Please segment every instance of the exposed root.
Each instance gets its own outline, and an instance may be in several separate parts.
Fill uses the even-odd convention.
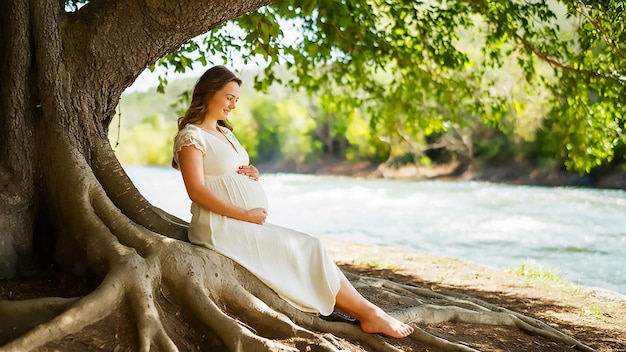
[[[403,351],[388,343],[378,334],[367,334],[361,331],[358,325],[342,322],[330,322],[320,319],[316,319],[310,322],[312,330],[325,331],[342,338],[351,339],[355,339],[368,348],[366,350],[385,352],[399,352]]]
[[[298,351],[296,349],[257,335],[246,326],[224,313],[214,302],[208,299],[209,293],[202,287],[198,285],[193,285],[185,290],[185,297],[180,297],[185,300],[188,310],[194,311],[197,318],[201,320],[203,324],[212,330],[219,333],[223,343],[225,344],[229,351]]]
[[[478,351],[470,347],[449,341],[433,335],[425,331],[420,328],[416,328],[410,338],[421,342],[427,345],[431,346],[436,347],[444,351],[476,352]]]
[[[271,308],[261,300],[239,286],[232,288],[237,292],[227,297],[237,297],[237,300],[230,300],[230,310],[234,310],[240,318],[245,318],[245,321],[254,326],[254,330],[260,335],[268,338],[279,339],[299,338],[307,344],[314,345],[317,351],[332,351],[337,350],[338,346],[327,340],[323,335],[313,332],[293,323],[287,316]]]
[[[115,156],[114,152],[107,144],[107,140],[100,140],[91,151],[93,158],[92,169],[107,198],[111,200],[112,204],[135,223],[164,236],[188,242],[186,222],[150,204],[138,191]]]
[[[49,301],[52,311],[63,311],[56,317],[0,349],[4,351],[25,351],[75,332],[105,316],[114,307],[119,307],[122,302],[128,302],[138,322],[139,351],[149,351],[153,346],[163,351],[179,351],[164,327],[154,295],[166,286],[166,300],[185,309],[186,315],[193,315],[204,327],[217,334],[228,351],[297,351],[312,347],[317,351],[337,351],[347,343],[336,338],[357,341],[369,351],[401,351],[379,335],[363,333],[357,324],[324,321],[313,314],[300,312],[281,299],[247,271],[228,259],[212,251],[184,243],[163,239],[149,242],[152,249],[142,251],[147,257],[140,256],[135,250],[114,242],[109,244],[109,273],[103,282],[93,293],[82,299],[57,299],[39,300],[39,306]],[[473,348],[432,335],[417,326],[456,321],[468,323],[510,326],[587,351],[593,350],[572,338],[535,319],[477,300],[455,294],[446,294],[383,280],[347,274],[357,288],[374,287],[385,292],[389,300],[399,300],[406,303],[407,308],[389,313],[398,319],[413,324],[416,330],[408,338],[447,351],[476,352]],[[19,306],[27,306],[26,302],[9,304],[1,302],[0,309],[13,310]],[[113,228],[130,230],[124,222],[118,222]]]
[[[165,286],[166,298],[171,304],[184,308],[185,315],[193,315],[202,326],[219,336],[225,348],[231,351],[300,351],[310,347],[317,351],[337,351],[349,341],[358,341],[366,350],[381,351],[401,351],[379,335],[363,333],[357,324],[325,321],[313,314],[298,311],[280,298],[249,273],[228,259],[212,251],[184,243],[164,239],[159,243],[150,243],[150,247],[159,249],[143,251],[148,257],[140,256],[135,250],[116,243],[109,243],[110,272],[102,283],[94,292],[82,299],[58,299],[38,300],[41,307],[47,301],[53,311],[62,311],[60,315],[0,349],[4,351],[25,351],[75,332],[105,316],[114,307],[120,307],[122,302],[128,302],[138,322],[139,351],[148,351],[154,346],[161,351],[179,351],[162,324],[155,293]],[[400,320],[411,323],[416,329],[408,338],[447,351],[476,352],[473,348],[432,335],[418,326],[450,321],[509,326],[589,351],[593,350],[570,337],[535,319],[487,303],[453,294],[444,294],[384,280],[356,276],[347,274],[360,289],[367,287],[384,290],[390,300],[400,300],[407,304],[407,308],[389,313]],[[26,302],[9,304],[0,301],[0,311],[12,310],[19,306],[27,306]]]
[[[155,288],[153,283],[160,282],[159,265],[148,265],[153,261],[141,261],[146,264],[144,270],[134,270],[136,280],[130,280],[132,285],[127,291],[129,300],[132,308],[138,321],[139,347],[139,351],[144,352],[149,352],[153,342],[156,347],[161,351],[178,351],[177,347],[168,335],[163,326],[161,321],[154,297]]]
[[[18,301],[4,300],[0,300],[0,327],[0,331],[10,331],[12,335],[18,336],[40,324],[50,320],[61,313],[79,299],[79,297],[70,298],[52,297],[44,297],[46,298],[33,299]]]
[[[112,280],[107,279],[93,292],[87,296],[79,300],[68,309],[46,323],[39,325],[17,339],[2,347],[1,351],[13,351],[18,352],[29,351],[46,343],[79,331],[86,326],[98,321],[110,313],[110,307],[115,307],[121,295],[120,287]]]

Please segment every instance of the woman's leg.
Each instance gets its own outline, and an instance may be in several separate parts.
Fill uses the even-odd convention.
[[[399,338],[405,337],[409,335],[413,332],[413,328],[410,326],[401,322],[385,313],[382,309],[365,299],[352,285],[342,273],[340,281],[340,288],[336,298],[336,307],[355,318],[360,322],[361,330],[367,333],[381,333],[392,337]]]

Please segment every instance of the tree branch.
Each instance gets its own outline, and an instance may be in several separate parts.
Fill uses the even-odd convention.
[[[76,61],[73,66],[87,78],[85,82],[94,82],[99,85],[100,90],[108,88],[115,96],[128,87],[147,66],[166,54],[175,50],[189,39],[204,33],[229,20],[253,11],[272,2],[272,0],[253,0],[243,1],[240,6],[234,7],[229,0],[208,1],[190,0],[173,1],[165,0],[128,1],[124,0],[93,0],[76,12],[68,15],[68,20],[64,27],[64,48],[74,50],[76,54],[70,57]]]
[[[521,36],[515,33],[510,33],[518,40],[519,40],[524,47],[530,50],[539,58],[543,61],[553,66],[560,68],[564,70],[573,72],[581,74],[581,73],[589,76],[602,78],[610,80],[614,80],[621,84],[624,84],[623,79],[610,74],[603,74],[602,72],[598,72],[590,70],[579,69],[561,62],[551,57],[547,54],[543,52],[527,40]]]
[[[581,1],[579,1],[579,13],[589,21],[593,26],[608,46],[612,48],[618,57],[622,59],[626,59],[626,54],[623,52],[621,50],[614,40],[610,38],[606,32],[602,30],[597,20],[593,18],[585,7],[585,4]]]

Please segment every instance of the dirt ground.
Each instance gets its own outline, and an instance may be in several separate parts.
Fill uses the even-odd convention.
[[[330,254],[344,270],[361,275],[379,277],[402,283],[409,283],[441,292],[451,291],[465,294],[538,319],[574,337],[599,352],[611,352],[626,351],[626,297],[611,292],[534,278],[521,277],[509,271],[487,267],[453,258],[435,256],[424,253],[325,238],[324,242]],[[441,337],[468,345],[482,351],[520,352],[524,351],[545,352],[574,351],[571,347],[556,343],[541,337],[529,335],[512,328],[451,323],[434,326],[421,326],[421,328]],[[129,346],[137,346],[134,335],[135,323],[132,317],[115,314],[75,334],[40,348],[37,352],[120,351],[132,350]],[[66,282],[42,277],[26,281],[0,281],[0,299],[22,299],[52,295],[74,296],[88,293],[94,286],[89,283]],[[165,325],[182,351],[221,351],[210,344],[212,337],[193,329],[182,320],[175,319],[176,313],[164,303],[164,310],[170,313]],[[391,343],[405,351],[438,351],[407,339],[387,339]],[[368,290],[364,295],[388,311],[397,308],[386,299],[379,297],[376,290]],[[13,337],[11,331],[0,329],[0,346]]]

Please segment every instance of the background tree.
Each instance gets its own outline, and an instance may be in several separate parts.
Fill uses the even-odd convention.
[[[488,108],[503,110],[498,101],[485,105],[480,100],[488,95],[477,88],[481,70],[460,75],[460,68],[470,64],[466,55],[455,48],[456,28],[472,25],[475,14],[483,18],[487,32],[485,54],[497,63],[506,42],[522,53],[520,64],[531,77],[536,56],[556,65],[555,97],[566,97],[564,107],[595,113],[564,119],[566,109],[552,111],[553,125],[581,127],[583,121],[591,121],[592,133],[563,134],[583,143],[566,150],[571,160],[591,153],[590,163],[608,158],[624,124],[615,114],[623,94],[623,60],[618,59],[622,50],[610,35],[622,36],[612,24],[623,15],[617,3],[570,4],[584,22],[586,35],[564,40],[549,28],[537,26],[536,18],[546,23],[555,17],[550,7],[542,3],[498,1],[448,2],[444,4],[422,4],[412,1],[305,1],[296,6],[288,1],[266,8],[267,0],[225,1],[91,1],[86,4],[53,0],[10,0],[0,3],[2,63],[0,70],[0,199],[0,278],[29,276],[38,265],[53,265],[62,272],[89,277],[99,283],[87,296],[0,302],[3,321],[20,321],[19,335],[0,349],[21,352],[60,339],[110,315],[123,311],[138,328],[135,338],[127,342],[140,350],[178,350],[186,340],[164,328],[164,319],[189,319],[206,337],[205,348],[237,350],[294,350],[317,344],[321,350],[338,350],[350,344],[344,338],[377,350],[396,349],[378,336],[362,334],[354,325],[329,322],[295,310],[247,272],[219,254],[187,243],[185,223],[149,204],[131,183],[112,151],[107,134],[121,94],[148,65],[160,60],[181,70],[190,65],[188,53],[201,47],[187,41],[234,18],[243,32],[243,42],[221,29],[206,38],[209,53],[236,50],[262,55],[270,63],[259,86],[278,78],[272,71],[275,64],[284,63],[295,72],[296,84],[313,91],[331,84],[351,90],[350,103],[375,113],[382,120],[394,118],[401,106],[420,123],[442,125],[440,109],[455,109],[450,101],[467,101],[476,115]],[[470,299],[461,300],[391,283],[383,284],[390,294],[404,297],[409,308],[395,314],[403,320],[420,323],[459,319],[463,321],[513,325],[587,351],[589,347],[533,319]],[[473,350],[467,346],[438,339],[419,329],[411,337],[450,349]],[[300,27],[301,35],[290,45],[281,44],[281,27],[286,21]],[[597,92],[593,100],[581,84],[561,87],[557,82],[583,75]],[[426,89],[441,92],[433,101],[412,104]],[[444,308],[421,304],[420,297],[436,300],[457,305]],[[585,143],[604,142],[594,150]],[[599,123],[612,123],[613,131]]]

